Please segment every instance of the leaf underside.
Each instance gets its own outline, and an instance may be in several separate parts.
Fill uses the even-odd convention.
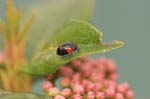
[[[34,75],[46,75],[50,73],[54,73],[59,67],[71,61],[84,55],[98,53],[103,53],[120,47],[124,45],[123,44],[121,41],[113,41],[112,43],[104,44],[102,42],[102,33],[93,26],[90,24],[84,21],[78,20],[72,20],[66,23],[62,26],[55,32],[53,34],[50,38],[50,39],[44,46],[41,50],[36,56],[31,63],[31,64],[32,65],[27,68],[23,68],[23,71]],[[60,45],[67,42],[72,42],[78,45],[79,49],[79,52],[75,54],[69,56],[61,57],[58,54],[57,56],[56,50],[58,47]]]

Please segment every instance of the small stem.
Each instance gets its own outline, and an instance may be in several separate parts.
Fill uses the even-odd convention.
[[[18,70],[19,66],[23,64],[27,64],[24,53],[25,53],[24,46],[25,44],[21,42],[18,43],[14,42],[6,42],[6,62],[7,64],[6,65],[8,66],[4,66],[7,68],[5,68],[8,75],[9,76],[5,78],[9,79],[6,81],[6,80],[2,83],[8,83],[9,85],[10,86],[11,86],[9,90],[7,90],[9,88],[3,88],[5,89],[8,91],[10,91],[10,90],[14,92],[22,91],[27,92],[30,90],[31,86],[31,80],[29,76],[19,72]],[[24,82],[25,80],[25,84]]]
[[[7,78],[9,77],[7,73],[1,70],[0,71],[0,79],[2,83],[2,85],[4,89],[4,90],[11,91],[11,87],[9,81],[11,79]]]

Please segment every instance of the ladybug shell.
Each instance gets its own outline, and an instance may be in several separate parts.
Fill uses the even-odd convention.
[[[57,48],[57,55],[62,56],[70,55],[74,53],[79,51],[79,50],[78,46],[74,43],[70,42],[66,42],[68,43],[65,43],[61,45]]]

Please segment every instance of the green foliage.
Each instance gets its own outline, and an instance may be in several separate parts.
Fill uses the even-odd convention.
[[[36,52],[38,47],[39,48],[40,48],[50,36],[53,32],[67,20],[71,18],[80,19],[88,21],[91,19],[92,13],[94,6],[95,0],[41,0],[35,0],[31,1],[30,1],[31,2],[26,4],[28,5],[24,5],[25,9],[23,13],[25,13],[24,15],[25,19],[26,17],[33,14],[35,17],[31,28],[31,32],[28,37],[29,37],[27,45],[27,52],[28,58],[32,58],[32,57]],[[24,1],[27,2],[29,2],[28,1]]]
[[[84,21],[78,20],[71,20],[60,27],[57,31],[52,34],[54,35],[50,37],[50,39],[44,46],[38,54],[33,60],[31,65],[29,68],[25,68],[24,71],[31,74],[38,75],[46,75],[50,73],[54,73],[60,66],[71,61],[84,55],[96,53],[101,53],[106,52],[120,47],[124,44],[123,43],[119,41],[115,41],[111,43],[107,44],[103,44],[102,41],[102,33],[93,26],[90,24]],[[59,57],[61,56],[57,55],[56,50],[60,44],[62,44],[66,42],[72,42],[78,45],[80,50],[79,51],[79,52],[73,55],[64,57]]]
[[[35,93],[13,93],[5,92],[1,90],[0,91],[0,99],[52,99],[50,97],[46,96],[39,95]]]
[[[92,11],[94,7],[95,0],[67,0],[69,1],[63,0],[42,0],[28,1],[24,0],[26,1],[21,1],[23,3],[21,4],[23,7],[23,13],[21,13],[18,11],[18,15],[21,14],[23,14],[21,20],[19,21],[22,23],[18,24],[21,29],[24,27],[24,22],[27,21],[26,18],[32,15],[34,15],[34,19],[32,23],[32,25],[30,29],[30,34],[29,32],[27,42],[26,47],[27,45],[26,52],[27,50],[26,54],[28,57],[28,59],[31,59],[39,47],[41,45],[46,41],[51,34],[53,32],[62,24],[69,18],[75,18],[89,21],[90,20],[92,15]],[[0,17],[4,17],[4,11],[3,13],[4,8],[3,8],[5,4],[5,0],[1,0],[3,1],[0,1],[0,8],[2,11],[1,15]],[[0,49],[2,49],[4,47],[2,43],[2,37],[0,32]],[[13,0],[14,4],[16,5],[20,4],[20,1],[21,0]],[[38,45],[36,44],[34,43],[38,43]],[[23,34],[24,35],[19,35],[21,36],[25,35]],[[27,20],[30,21],[30,20],[31,19]],[[21,33],[23,32],[22,30]]]

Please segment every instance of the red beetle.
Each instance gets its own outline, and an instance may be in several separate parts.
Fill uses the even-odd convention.
[[[57,48],[57,55],[62,56],[67,56],[73,54],[77,52],[79,52],[79,48],[78,48],[77,44],[71,42],[67,42],[61,45]]]

